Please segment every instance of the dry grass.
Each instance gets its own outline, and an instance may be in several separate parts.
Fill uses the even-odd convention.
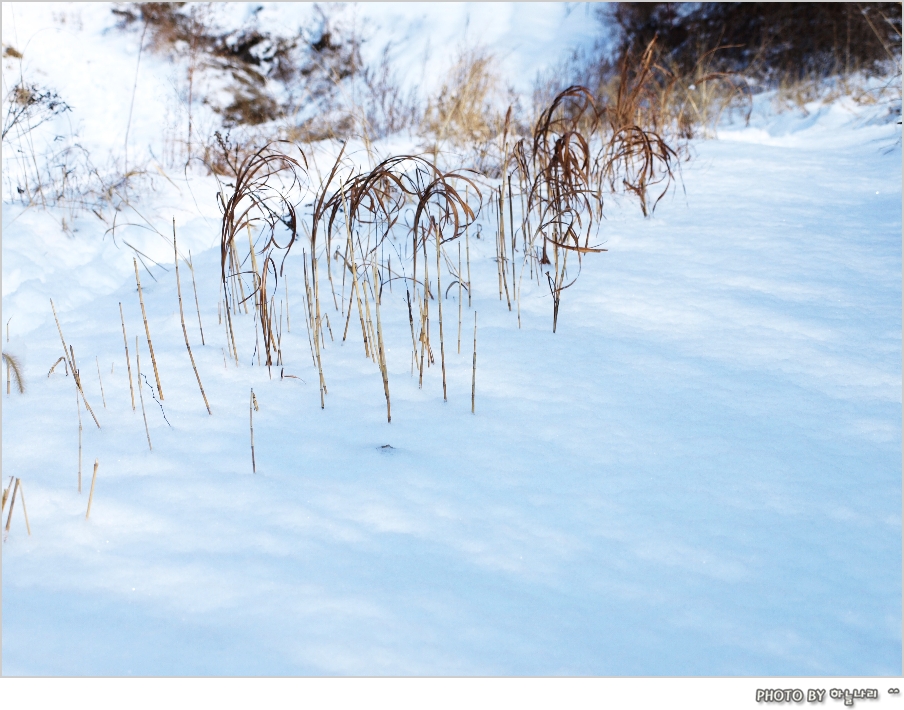
[[[498,175],[501,171],[502,153],[496,140],[508,126],[509,116],[504,109],[517,100],[503,85],[495,56],[485,48],[476,47],[462,50],[444,78],[438,91],[427,103],[419,130],[429,141],[429,148],[433,153],[433,162],[438,163],[443,152],[448,148],[464,154],[467,160],[482,174]]]
[[[185,324],[184,313],[181,292],[181,285],[179,275],[179,258],[178,254],[175,221],[173,217],[173,238],[175,269],[176,281],[181,323],[186,346],[195,375],[206,407],[209,415],[212,414],[197,368],[190,345]]]
[[[156,361],[145,308],[139,274],[137,266],[137,261],[133,256],[133,263],[135,274],[137,288],[148,345],[154,371],[157,390],[161,401],[164,400],[159,374],[159,370]],[[139,390],[140,388],[140,380],[139,382]]]
[[[98,429],[101,428],[97,419],[85,396],[81,382],[79,372],[75,362],[74,352],[71,346],[67,347],[59,322],[52,299],[50,299],[51,306],[62,344],[65,357],[69,368],[72,372],[77,391],[77,398],[80,396],[86,408],[91,415]]]
[[[515,249],[514,198],[511,187],[512,177],[516,175],[522,198],[526,198],[521,211],[521,228],[525,257],[532,277],[544,271],[553,301],[553,327],[555,331],[562,292],[575,283],[584,255],[606,250],[589,243],[598,230],[603,214],[604,194],[624,192],[636,199],[645,217],[650,215],[674,181],[680,149],[664,136],[675,126],[674,99],[676,80],[655,63],[655,42],[651,42],[637,59],[624,55],[617,74],[601,97],[581,84],[561,90],[540,113],[529,140],[518,140],[506,162],[509,190],[508,199],[513,258]],[[505,201],[501,189],[499,210],[501,234]],[[500,292],[505,284],[504,272],[500,274]],[[520,280],[515,295],[520,305]],[[569,254],[573,265],[569,275]]]
[[[1,357],[7,368],[7,394],[9,394],[11,375],[15,382],[18,392],[22,395],[25,391],[24,372],[20,360],[15,356],[9,353],[4,352]]]
[[[441,266],[448,261],[443,246],[459,238],[477,216],[462,188],[466,185],[479,199],[480,193],[473,176],[464,171],[443,172],[435,164],[420,156],[410,155],[395,156],[383,161],[371,170],[340,179],[341,153],[316,200],[312,218],[311,245],[312,254],[316,253],[319,230],[323,227],[326,251],[333,254],[332,239],[344,241],[343,263],[352,280],[352,290],[345,315],[347,332],[353,306],[357,306],[366,355],[378,364],[384,379],[388,419],[390,415],[388,379],[378,304],[376,332],[370,319],[369,301],[379,304],[382,286],[400,278],[405,280],[413,351],[422,343],[420,375],[422,379],[424,349],[429,349],[429,300],[434,293],[437,300],[444,398],[447,394],[442,301]],[[403,252],[389,242],[394,229],[402,226],[401,217],[407,208],[413,208],[413,218],[408,228],[411,250]],[[431,288],[426,247],[431,241],[434,249],[436,289]],[[414,319],[410,312],[412,302],[420,303],[420,338],[414,335]],[[394,272],[389,264],[393,251],[399,260]],[[339,183],[329,195],[327,191],[337,179]],[[418,255],[422,254],[420,279],[418,268]],[[314,300],[319,312],[319,300],[315,291]],[[345,310],[344,286],[341,302]],[[390,256],[386,261],[387,244]]]
[[[86,512],[86,521],[90,516],[91,508],[93,500],[93,495],[95,487],[97,474],[99,463],[98,459],[95,459],[93,471],[92,478]]]
[[[297,159],[280,150],[280,145],[290,150],[289,144],[270,144],[243,158],[226,141],[221,140],[223,159],[234,177],[234,181],[224,186],[218,194],[223,215],[221,231],[221,281],[223,288],[228,338],[238,363],[232,317],[250,298],[254,303],[263,338],[263,350],[268,368],[273,365],[277,349],[273,318],[269,300],[270,282],[275,293],[285,257],[298,237],[298,219],[291,193],[307,190],[307,159],[301,151]],[[259,231],[258,240],[251,250],[254,268],[242,271],[238,257],[238,239],[243,230]],[[251,292],[244,296],[243,273],[252,278]],[[282,227],[287,233],[284,244],[280,242]],[[257,267],[257,256],[262,259]]]

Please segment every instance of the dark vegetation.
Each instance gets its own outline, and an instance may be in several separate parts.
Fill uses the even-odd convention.
[[[898,75],[895,112],[900,113],[901,3],[611,3],[596,9],[603,31],[612,40],[588,54],[576,55],[557,73],[564,78],[538,88],[538,96],[547,98],[571,82],[586,86],[598,101],[613,101],[620,85],[618,78],[626,69],[648,73],[647,93],[641,104],[658,117],[660,131],[668,124],[680,137],[707,135],[727,110],[748,118],[753,94],[768,89],[779,89],[779,109],[786,104],[802,108],[805,102],[826,94],[825,80],[832,78],[840,87],[834,95],[851,94],[864,101],[874,102],[882,98],[861,89],[864,77]]]
[[[740,73],[775,84],[782,78],[824,77],[857,70],[883,73],[885,62],[901,57],[901,3],[762,3],[726,2],[722,3],[617,3],[611,8],[604,8],[599,11],[618,28],[618,54],[639,56],[655,38],[661,60],[678,72],[691,72],[704,54],[718,48],[709,63],[714,71]]]

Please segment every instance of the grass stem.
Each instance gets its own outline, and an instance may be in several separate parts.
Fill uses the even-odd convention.
[[[188,339],[186,326],[184,320],[184,314],[181,293],[181,286],[178,265],[178,254],[176,242],[176,238],[175,219],[173,217],[174,253],[175,267],[180,316],[185,342],[193,369],[206,407],[209,415],[213,415],[212,414],[193,356]]]
[[[99,360],[96,355],[96,363],[98,374],[100,389],[102,396],[102,400],[104,408],[106,409],[105,398],[99,366]]]
[[[251,391],[249,403],[250,438],[251,453],[253,473],[256,473],[256,467],[253,424],[253,412],[256,407],[256,399],[253,392],[253,387]]]
[[[124,340],[125,354],[127,362],[127,369],[129,380],[132,410],[135,410],[134,392],[132,378],[130,360],[128,350],[126,331],[124,323],[124,319],[121,302],[120,301],[119,306],[121,317],[122,328]]]
[[[196,308],[199,324],[199,328],[202,341],[202,346],[206,345],[203,332],[203,328],[201,319],[196,284],[191,254],[189,249],[189,258],[187,261],[191,272]]]
[[[69,365],[69,367],[72,371],[77,390],[81,396],[86,408],[91,415],[99,430],[100,426],[89,404],[86,399],[81,383],[79,374],[75,365],[73,352],[71,346],[67,348],[65,340],[63,336],[52,299],[50,299],[53,313],[63,347],[64,354]],[[136,274],[137,272],[137,264],[136,266]]]
[[[23,513],[25,520],[27,532],[29,536],[31,535],[29,522],[27,514],[27,510],[24,498],[24,489],[21,483],[20,478],[18,481],[18,489],[19,498],[22,503]]]
[[[96,479],[99,463],[97,457],[95,460],[88,502],[86,513],[86,519],[88,519],[90,515],[91,507],[93,499],[93,494],[95,487]]]
[[[379,362],[387,405],[387,422],[391,424],[391,410],[390,395],[388,381],[388,376],[382,332],[380,311],[381,289],[381,285],[379,281],[379,276],[376,264],[373,267],[375,298],[375,308],[377,323],[377,341],[379,356]]]
[[[136,336],[136,353],[137,375],[137,380],[139,384],[139,389],[140,401],[149,449],[152,450],[151,440],[149,435],[149,431],[146,417],[146,413],[143,398],[143,389],[141,386],[140,353],[138,336]]]
[[[15,499],[19,486],[19,479],[16,477],[10,501],[10,509],[5,527],[5,531],[9,533]]]
[[[155,357],[145,308],[136,259],[133,256],[133,263],[135,271],[136,280],[139,297],[146,334],[157,386],[157,392],[162,402],[164,398],[160,381],[158,368]]]

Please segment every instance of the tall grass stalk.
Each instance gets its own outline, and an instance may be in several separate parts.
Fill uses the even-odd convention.
[[[18,479],[18,492],[19,498],[22,504],[23,512],[24,517],[26,525],[27,533],[29,536],[31,535],[30,526],[27,514],[27,509],[26,504],[24,498],[24,488],[21,483],[21,479]]]
[[[441,263],[441,251],[442,235],[438,225],[434,225],[435,239],[436,243],[437,285],[437,297],[439,326],[441,361],[441,366],[444,402],[447,401],[447,393],[446,372],[444,354],[443,319],[442,314],[442,307],[443,295],[440,281]]]
[[[250,435],[250,443],[252,463],[253,473],[256,473],[256,465],[254,441],[253,416],[254,409],[258,409],[257,404],[253,391],[252,387],[249,402],[249,413]]]
[[[71,371],[72,371],[78,394],[80,394],[88,412],[90,413],[98,429],[100,429],[100,425],[89,404],[86,399],[77,369],[74,362],[74,356],[71,347],[67,347],[65,340],[63,336],[52,299],[50,301],[55,320],[61,340],[65,357]]]
[[[129,381],[131,400],[132,409],[135,410],[134,392],[132,378],[130,359],[128,351],[127,339],[121,302],[120,301],[119,305],[123,335],[124,339],[125,355],[127,363],[127,369]]]
[[[285,290],[286,294],[286,318],[287,332],[291,334],[290,311],[287,281],[289,281],[287,275],[284,279]]]
[[[158,368],[155,357],[146,313],[137,265],[137,261],[133,256],[133,262],[138,292],[145,330],[157,386],[157,392],[162,402],[164,398],[160,381]]]
[[[468,286],[467,290],[468,294],[468,303],[470,309],[471,307],[471,300],[472,294],[469,249],[469,232],[470,222],[465,227],[465,242],[466,262],[467,268]],[[469,201],[469,186],[466,186],[466,201]]]
[[[99,367],[99,360],[96,355],[96,363],[100,388],[102,396],[102,400],[104,408],[106,408],[104,392],[102,382],[101,375]]]
[[[373,269],[375,296],[375,308],[377,323],[377,342],[379,353],[379,362],[383,383],[387,406],[387,422],[391,424],[391,406],[388,379],[388,374],[382,332],[380,309],[380,304],[382,287],[379,280],[379,276],[376,264],[374,264]]]
[[[152,450],[152,446],[146,417],[146,413],[143,398],[143,389],[141,386],[142,377],[140,367],[140,359],[139,340],[137,335],[136,338],[136,355],[137,377],[139,388],[140,401],[142,413],[149,449]]]
[[[177,290],[180,314],[180,318],[186,346],[189,354],[191,363],[206,407],[209,415],[212,415],[208,400],[204,391],[189,342],[187,331],[184,319],[184,313],[181,292],[181,286],[179,274],[177,242],[176,237],[175,219],[173,217],[173,240],[174,250],[175,272],[177,284]]]
[[[5,511],[5,505],[14,483],[15,477],[10,475],[10,479],[8,487],[4,488],[2,491],[2,502],[0,502],[0,511]],[[0,519],[0,524],[2,524],[2,519]]]
[[[319,388],[321,403],[321,409],[325,408],[325,401],[326,389],[325,380],[323,374],[321,356],[321,341],[319,329],[319,314],[315,314],[314,307],[314,303],[312,302],[313,290],[308,281],[307,265],[305,262],[305,277],[310,327],[309,329],[313,341],[315,361],[318,369],[319,383]],[[316,263],[316,257],[312,254],[311,258],[312,272]],[[312,273],[312,281],[315,277]]]
[[[86,513],[86,519],[90,518],[90,514],[93,498],[93,494],[95,487],[96,479],[99,463],[98,459],[96,457],[93,470],[92,479]]]
[[[201,338],[203,347],[206,343],[205,342],[203,331],[203,326],[201,320],[195,277],[191,255],[191,251],[189,249],[189,256],[187,263],[190,269],[195,300]],[[190,151],[190,139],[189,141],[189,153]],[[190,134],[190,128],[189,130],[189,136]]]
[[[13,489],[10,500],[10,509],[5,527],[5,531],[8,533],[10,529],[11,521],[15,500],[19,487],[19,480],[17,477],[13,486]]]
[[[422,304],[420,306],[421,317],[420,326],[420,347],[419,372],[419,379],[418,383],[419,389],[422,388],[424,367],[424,362],[425,350],[428,345],[428,339],[427,330],[429,319],[429,302],[425,291]]]
[[[460,354],[461,338],[462,312],[462,294],[461,253],[461,244],[459,240],[458,247],[458,319],[457,342],[457,354]]]

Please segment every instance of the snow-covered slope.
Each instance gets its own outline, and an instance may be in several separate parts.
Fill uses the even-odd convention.
[[[565,292],[555,335],[548,288],[524,285],[519,321],[498,298],[492,240],[470,238],[473,298],[463,304],[460,354],[457,350],[457,289],[445,300],[449,401],[444,403],[438,366],[426,371],[422,390],[410,373],[410,332],[403,290],[384,290],[383,313],[394,418],[387,425],[382,382],[352,323],[347,342],[329,299],[334,339],[324,342],[327,406],[322,411],[302,311],[301,253],[287,261],[291,330],[283,335],[286,379],[254,364],[252,316],[237,317],[239,366],[224,361],[225,331],[218,322],[219,218],[211,179],[160,181],[158,191],[133,200],[139,216],[166,235],[175,216],[181,252],[193,252],[205,344],[201,345],[188,268],[180,267],[189,336],[212,411],[207,415],[183,341],[170,242],[149,230],[126,229],[113,238],[89,212],[61,232],[62,212],[3,204],[3,348],[23,358],[28,392],[3,398],[3,474],[21,477],[32,534],[28,537],[18,504],[2,548],[3,670],[8,675],[410,675],[896,675],[901,668],[901,128],[842,100],[808,115],[757,112],[750,127],[724,126],[718,140],[694,142],[679,186],[644,220],[631,202],[609,199],[601,235],[609,252],[588,256],[576,285]],[[471,27],[487,28],[486,41],[524,53],[546,12],[569,28],[584,8],[471,7]],[[83,411],[83,493],[77,493],[78,427],[72,378],[49,370],[62,349],[49,304],[52,297],[101,428]],[[388,7],[380,17],[395,26],[395,13],[426,18],[418,36],[462,37],[467,7]],[[140,274],[165,400],[156,404],[130,246],[162,264]],[[122,303],[133,371],[138,335],[151,451],[140,411],[132,409],[118,304]],[[61,69],[84,34],[52,31],[59,56],[59,90],[78,80]],[[120,53],[130,87],[135,58],[124,39],[111,36],[100,49],[84,41],[84,52]],[[473,311],[478,311],[476,413],[470,411]],[[119,121],[125,107],[79,109],[79,121]],[[251,387],[261,406],[254,419],[257,473],[252,475],[248,418]],[[100,460],[90,519],[84,518],[94,459]],[[94,32],[99,8],[85,6],[83,33]],[[122,139],[113,128],[96,149],[116,151]]]

